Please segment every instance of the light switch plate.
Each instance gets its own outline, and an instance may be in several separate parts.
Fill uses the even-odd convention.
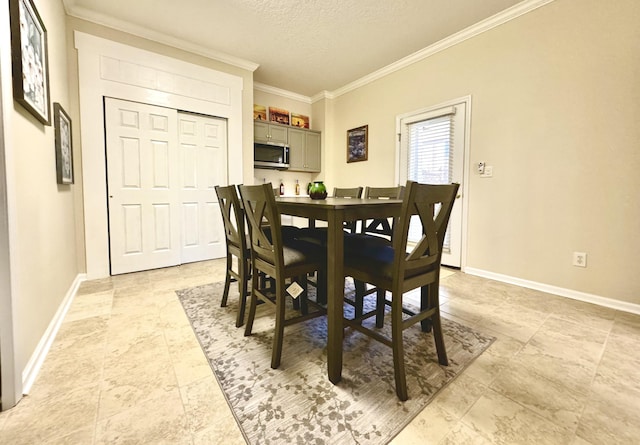
[[[484,169],[484,173],[479,176],[486,178],[492,177],[492,166],[485,166]]]

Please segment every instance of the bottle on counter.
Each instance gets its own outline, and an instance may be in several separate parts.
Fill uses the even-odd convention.
[[[282,196],[284,195],[284,185],[282,181],[283,180],[280,180],[279,191],[279,195]]]
[[[295,195],[300,195],[300,187],[299,182],[296,178],[295,189]]]

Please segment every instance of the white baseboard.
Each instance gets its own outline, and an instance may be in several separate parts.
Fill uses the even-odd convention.
[[[22,373],[22,380],[23,394],[28,394],[38,374],[65,317],[81,283],[86,280],[86,274],[78,274],[74,280],[57,311],[31,357]]]
[[[522,279],[519,278],[478,269],[466,267],[463,271],[468,274],[511,284],[552,294],[602,306],[626,312],[640,315],[640,305],[587,293]]]

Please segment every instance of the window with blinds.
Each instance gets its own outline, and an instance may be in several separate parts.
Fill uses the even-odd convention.
[[[449,115],[408,124],[409,153],[407,177],[417,182],[433,184],[447,184],[451,183],[453,165],[451,156],[453,131],[452,115]]]
[[[452,182],[453,174],[453,119],[454,113],[453,113],[408,123],[406,127],[406,133],[408,140],[407,178],[417,182],[431,184],[448,184]],[[409,232],[409,241],[416,242],[422,237],[421,225],[417,222],[411,224]],[[444,241],[443,252],[450,252],[450,230],[448,230]],[[437,213],[439,208],[435,209]]]

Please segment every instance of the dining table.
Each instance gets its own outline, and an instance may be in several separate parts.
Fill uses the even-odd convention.
[[[279,212],[283,215],[290,215],[305,218],[311,221],[319,220],[327,223],[327,333],[327,369],[329,380],[334,384],[340,382],[342,374],[343,331],[344,279],[344,238],[343,223],[347,221],[355,221],[369,219],[377,219],[400,216],[402,200],[398,199],[368,199],[328,197],[324,199],[312,199],[308,197],[278,197],[276,201]]]

